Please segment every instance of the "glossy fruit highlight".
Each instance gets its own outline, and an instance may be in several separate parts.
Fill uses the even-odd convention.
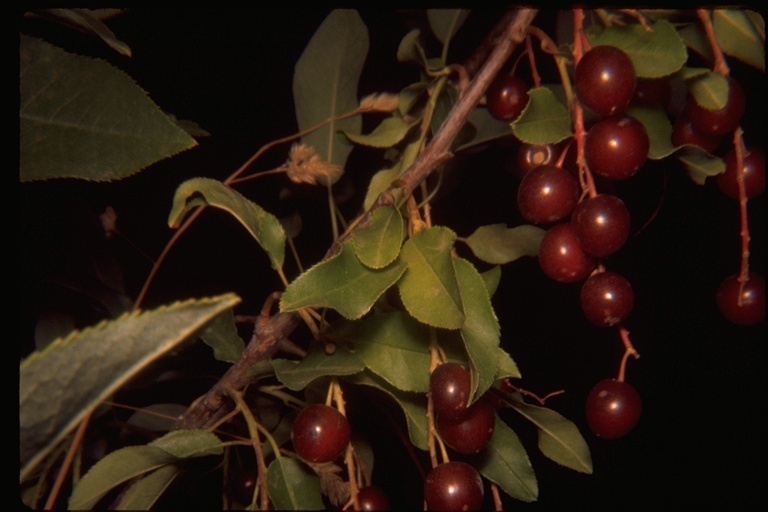
[[[614,46],[600,45],[592,48],[583,55],[576,66],[574,77],[574,85],[577,96],[580,102],[594,112],[601,116],[608,116],[623,111],[632,99],[635,91],[636,83],[636,75],[631,59],[624,51]]]
[[[294,449],[301,458],[309,462],[319,463],[332,461],[341,455],[345,450],[350,440],[351,434],[351,428],[346,417],[333,407],[323,404],[313,404],[300,411],[292,424],[291,438]]]
[[[640,395],[633,386],[626,382],[613,379],[604,379],[596,384],[589,393],[586,403],[586,418],[589,426],[593,433],[599,437],[607,439],[616,439],[627,435],[637,424],[642,412],[642,401]]]
[[[424,497],[428,510],[437,510],[441,511],[458,510],[466,511],[475,510],[480,510],[483,502],[484,490],[481,476],[473,466],[461,461],[451,461],[436,466],[427,474],[424,485]]]
[[[765,319],[765,281],[763,276],[750,271],[742,289],[737,275],[732,275],[723,280],[717,291],[717,306],[725,318],[738,325],[756,325]]]

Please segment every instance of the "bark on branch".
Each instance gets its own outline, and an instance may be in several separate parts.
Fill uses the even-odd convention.
[[[418,185],[442,164],[451,158],[450,146],[491,83],[517,46],[524,41],[528,28],[537,14],[538,9],[518,8],[505,15],[473,57],[472,67],[477,66],[484,54],[488,55],[467,87],[462,93],[438,131],[425,149],[403,175],[384,192],[370,209],[364,213],[354,224],[355,228],[335,242],[328,252],[328,256],[334,253],[336,248],[358,228],[367,225],[375,208],[388,201],[394,188],[402,189],[404,199],[409,197]],[[227,413],[231,406],[226,399],[227,390],[243,390],[251,381],[247,371],[257,362],[271,358],[299,325],[300,319],[298,313],[292,312],[269,315],[265,303],[265,309],[256,324],[254,335],[240,358],[204,396],[191,405],[176,423],[175,429],[207,428]]]

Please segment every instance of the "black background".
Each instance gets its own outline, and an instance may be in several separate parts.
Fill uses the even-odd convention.
[[[633,433],[611,442],[593,437],[583,416],[583,399],[596,381],[616,375],[623,349],[615,331],[590,326],[578,310],[578,286],[550,282],[541,273],[535,260],[523,259],[503,267],[502,283],[493,301],[502,326],[502,342],[523,371],[522,387],[540,395],[564,388],[565,392],[546,403],[576,423],[591,447],[595,474],[583,475],[558,466],[539,454],[533,429],[513,416],[507,416],[527,447],[539,481],[540,499],[532,505],[506,500],[507,509],[631,508],[659,505],[747,505],[759,498],[765,449],[765,322],[755,327],[735,327],[721,317],[713,300],[720,280],[738,271],[740,254],[738,206],[722,195],[711,180],[701,187],[693,183],[674,159],[661,163],[651,162],[635,178],[611,186],[630,208],[634,232],[626,246],[607,262],[608,268],[624,274],[634,286],[637,306],[626,323],[641,359],[628,362],[627,378],[642,394],[645,412]],[[97,216],[110,204],[119,213],[118,225],[125,236],[154,258],[173,234],[166,224],[175,187],[187,178],[201,175],[223,180],[264,143],[296,131],[291,94],[293,66],[329,9],[294,7],[284,9],[196,8],[185,10],[136,9],[108,23],[117,36],[133,49],[132,59],[122,58],[85,36],[41,21],[23,20],[21,30],[72,51],[105,58],[130,74],[166,112],[194,121],[212,134],[195,148],[116,183],[100,184],[63,180],[21,185],[22,353],[30,349],[39,312],[59,308],[88,325],[104,315],[91,303],[51,282],[53,276],[80,276],[97,250],[114,256],[124,272],[127,294],[135,298],[151,267],[122,237],[104,241]],[[241,313],[254,314],[269,293],[281,287],[264,254],[232,218],[210,211],[177,244],[149,291],[145,308],[180,299],[233,291],[242,297]],[[508,170],[513,146],[500,145],[474,155],[458,155],[450,165],[447,192],[435,203],[432,222],[453,228],[462,237],[484,223],[521,224],[514,202],[518,180]],[[418,80],[418,69],[396,62],[398,41],[422,19],[416,10],[360,10],[370,32],[371,47],[359,94],[397,90]],[[306,266],[320,259],[330,243],[324,193],[292,186],[290,199],[276,199],[288,182],[280,176],[251,181],[239,190],[280,217],[297,209],[305,214],[302,234],[297,241]],[[360,431],[381,442],[375,472],[376,482],[390,489],[398,510],[420,508],[420,479],[397,439],[383,426],[360,423]],[[743,124],[747,143],[763,146],[765,76],[734,62],[731,73],[746,87],[748,108]],[[344,185],[358,193],[343,206],[350,215],[358,207],[367,182],[382,156],[375,152],[355,150]],[[502,10],[477,10],[452,45],[451,60],[460,61],[478,44]],[[764,195],[749,202],[751,268],[764,275]],[[255,167],[266,171],[285,160],[284,148],[266,155]],[[535,24],[550,28],[552,13],[542,12]]]

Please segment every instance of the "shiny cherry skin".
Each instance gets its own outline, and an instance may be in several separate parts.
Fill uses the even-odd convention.
[[[721,282],[716,295],[718,308],[725,318],[735,324],[744,326],[755,325],[763,321],[765,317],[765,281],[763,276],[750,272],[740,293],[739,275],[731,275]]]
[[[672,142],[676,148],[688,144],[696,145],[712,155],[722,143],[722,136],[703,133],[696,131],[687,115],[680,115],[675,121],[673,125],[672,138]]]
[[[765,163],[764,153],[760,148],[748,146],[744,155],[741,175],[744,187],[746,198],[752,198],[764,193],[766,180]],[[727,196],[735,199],[739,199],[739,190],[737,178],[738,177],[735,151],[732,150],[723,157],[726,166],[726,170],[716,178],[716,182],[721,191]]]
[[[557,161],[560,152],[558,146],[554,144],[536,144],[522,143],[518,149],[516,161],[517,165],[514,169],[514,174],[521,178],[533,169],[541,165],[554,165]]]
[[[571,223],[584,251],[597,258],[604,258],[618,251],[627,241],[631,227],[631,220],[629,212],[622,200],[613,194],[599,194],[593,197],[585,198],[575,207],[571,217]]]
[[[631,312],[634,306],[634,292],[628,280],[620,274],[610,271],[605,271],[591,275],[583,284],[580,293],[580,304],[587,319],[594,324],[601,327],[609,327],[625,320]]]
[[[526,106],[529,98],[527,85],[521,78],[508,74],[499,74],[487,89],[486,94],[486,105],[490,114],[496,119],[506,121],[511,121],[517,118]]]
[[[436,427],[443,441],[452,449],[463,454],[471,454],[479,452],[488,445],[494,431],[496,415],[491,401],[481,398],[471,405],[463,415],[453,418],[437,415],[436,420]]]
[[[520,182],[517,195],[517,203],[519,211],[528,222],[535,224],[550,224],[561,220],[568,216],[577,204],[580,192],[579,183],[571,173],[559,167],[552,165],[541,165],[527,173]]]
[[[471,390],[471,375],[469,370],[461,364],[451,362],[447,362],[437,366],[430,375],[430,391],[435,413],[441,416],[452,418],[459,417],[467,411]]]
[[[586,417],[589,427],[596,436],[606,439],[617,439],[623,437],[633,430],[638,422],[642,412],[642,400],[636,389],[628,383],[614,379],[604,379],[596,384],[591,390],[586,401]]]
[[[634,67],[630,58],[624,51],[614,46],[600,45],[592,48],[584,54],[575,67],[574,78],[574,85],[577,97],[582,104],[600,116],[608,116],[623,111],[633,98],[636,85],[636,77]]]
[[[573,227],[570,223],[565,222],[550,227],[545,233],[540,245],[538,257],[541,269],[547,276],[556,281],[564,283],[571,283],[579,281],[587,277],[596,265],[596,259],[585,252]]]
[[[294,449],[299,456],[306,461],[316,463],[329,462],[340,456],[346,449],[351,437],[351,428],[346,417],[333,407],[323,404],[313,404],[303,409],[296,417],[292,425],[291,438]]]
[[[361,511],[366,512],[383,511],[387,511],[391,509],[391,504],[388,496],[380,487],[374,486],[367,486],[359,489],[358,494],[358,503]]]
[[[477,470],[466,462],[458,461],[449,461],[436,466],[427,474],[424,484],[424,497],[428,510],[437,510],[441,511],[456,510],[471,511],[480,509],[483,503],[484,491],[482,479]]]
[[[629,178],[637,173],[647,161],[650,144],[644,125],[632,117],[621,113],[598,121],[587,132],[584,149],[586,162],[589,168],[593,173],[610,180],[621,180]]]

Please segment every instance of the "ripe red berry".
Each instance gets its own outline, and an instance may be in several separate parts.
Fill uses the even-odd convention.
[[[613,194],[599,194],[583,200],[575,207],[571,217],[571,223],[584,251],[593,256],[600,258],[606,257],[618,251],[626,242],[629,236],[631,225],[630,215],[622,200]]]
[[[700,147],[710,154],[714,153],[719,146],[722,140],[722,136],[703,133],[696,131],[687,115],[681,115],[675,121],[673,125],[672,138],[672,142],[676,148],[687,144],[692,144]]]
[[[608,116],[622,111],[629,103],[633,97],[636,85],[636,77],[632,61],[625,52],[614,46],[601,45],[592,48],[582,56],[575,68],[574,85],[577,96],[580,102],[589,109],[601,116]]]
[[[382,511],[387,511],[391,509],[391,506],[389,498],[385,492],[380,488],[375,486],[367,486],[359,489],[358,494],[358,503],[361,511],[365,512]]]
[[[240,503],[245,504],[249,504],[252,502],[255,490],[258,483],[258,472],[254,467],[236,475],[229,480],[234,498]]]
[[[595,435],[607,439],[616,439],[627,435],[637,424],[642,412],[642,401],[640,395],[634,387],[626,382],[613,379],[604,379],[596,384],[589,393],[586,403],[586,418],[590,428]]]
[[[637,79],[633,100],[641,104],[650,105],[656,105],[664,109],[668,108],[672,95],[672,88],[668,78],[664,77],[663,78],[647,79]]]
[[[615,272],[605,271],[594,274],[587,279],[582,286],[580,294],[580,303],[586,318],[596,325],[603,327],[611,326],[623,321],[628,317],[634,306],[634,292],[628,280]]]
[[[465,366],[457,363],[446,362],[436,367],[430,375],[430,391],[435,413],[441,416],[452,418],[460,416],[466,412],[470,398],[471,390],[471,374]]]
[[[292,424],[291,438],[294,449],[301,458],[310,462],[328,462],[334,460],[344,452],[350,440],[351,434],[351,429],[347,418],[336,409],[324,404],[313,404],[300,411]]]
[[[763,151],[759,148],[749,146],[743,158],[743,164],[741,172],[746,198],[756,197],[765,191],[766,174],[765,169],[765,160]],[[723,159],[726,165],[726,170],[716,178],[716,182],[721,191],[726,195],[732,198],[739,199],[738,177],[735,151],[731,150]]]
[[[647,161],[650,144],[644,125],[631,116],[619,114],[601,120],[592,126],[587,133],[584,148],[587,165],[592,172],[607,179],[616,180],[626,179],[637,173]]]
[[[484,490],[481,476],[473,466],[461,461],[451,461],[436,466],[427,474],[424,485],[424,497],[428,510],[462,510],[467,511],[480,510],[483,502]]]
[[[717,291],[717,305],[722,314],[730,321],[739,325],[755,325],[763,321],[765,317],[765,279],[760,275],[751,271],[740,292],[740,284],[738,280],[738,275],[732,275],[723,280]]]
[[[536,224],[548,224],[561,220],[570,214],[578,201],[580,189],[576,178],[569,172],[553,165],[542,165],[528,172],[522,179],[518,189],[517,199],[518,208],[523,217],[529,222]]]
[[[458,452],[464,454],[476,453],[486,447],[490,440],[494,431],[496,414],[491,401],[481,398],[471,405],[463,415],[453,418],[437,415],[436,422],[436,427],[442,439],[449,447]]]
[[[566,283],[576,282],[586,278],[596,265],[596,259],[584,251],[573,227],[570,223],[560,223],[548,229],[541,241],[538,258],[541,269],[547,276],[556,281]]]
[[[486,104],[489,112],[495,119],[506,121],[511,121],[518,117],[527,104],[529,98],[527,85],[523,80],[513,75],[507,74],[499,74],[487,89],[486,94]]]
[[[745,111],[746,100],[743,88],[734,78],[728,77],[728,96],[724,107],[717,110],[710,110],[698,104],[693,97],[689,97],[686,110],[696,131],[713,135],[724,135],[731,132],[738,126]]]

